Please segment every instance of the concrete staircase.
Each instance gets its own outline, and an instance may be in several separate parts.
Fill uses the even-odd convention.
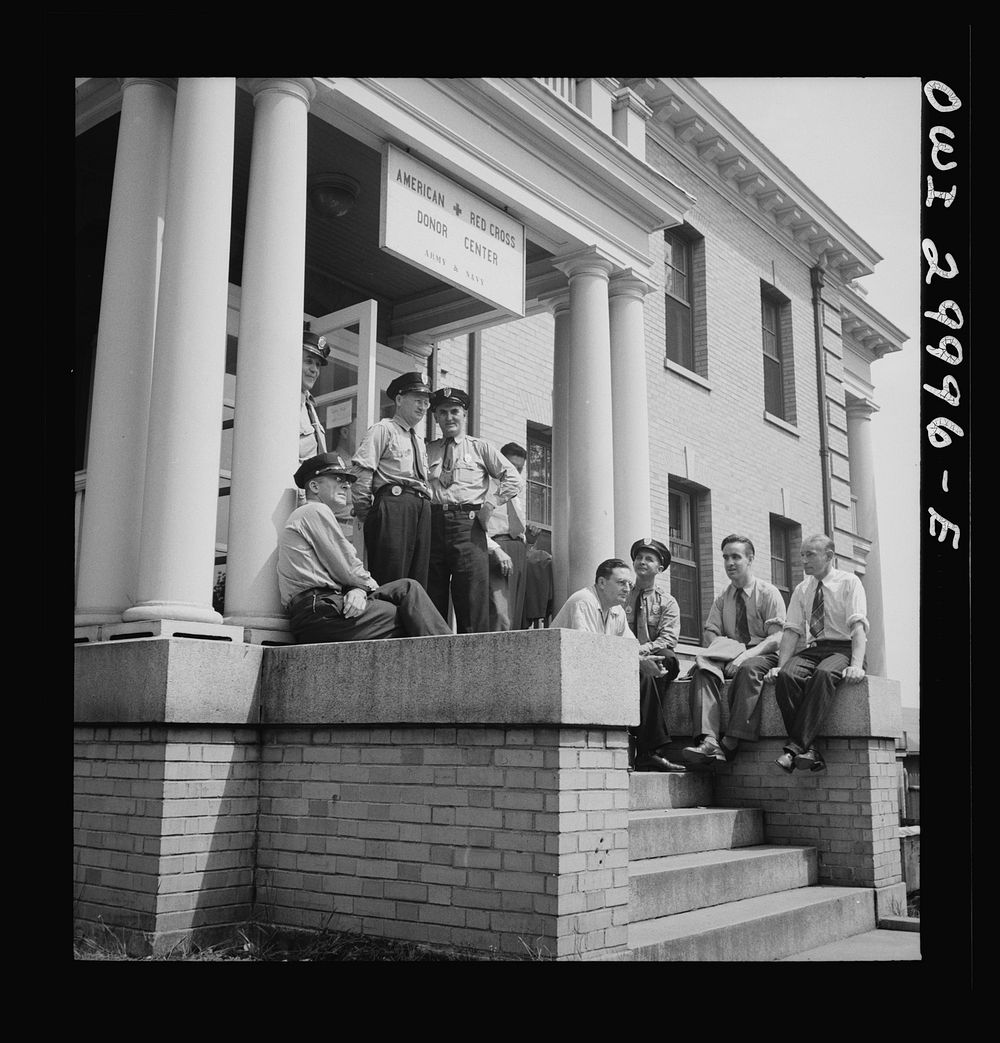
[[[630,814],[629,818],[630,918],[628,950],[606,958],[618,960],[675,961],[774,961],[876,928],[874,897],[870,889],[817,885],[817,861],[815,848],[765,844],[763,812],[755,808],[712,808],[712,777],[705,773],[635,773],[630,776]]]

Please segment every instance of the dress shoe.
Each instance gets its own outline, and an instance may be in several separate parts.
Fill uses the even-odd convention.
[[[790,774],[794,773],[795,763],[795,755],[789,751],[785,750],[776,760],[775,762],[785,773]]]
[[[718,761],[725,762],[726,758],[715,738],[711,736],[706,736],[699,745],[685,748],[681,751],[681,759],[691,767],[704,770],[713,768]]]
[[[809,770],[813,772],[823,771],[826,767],[825,761],[822,756],[813,745],[805,753],[794,756],[794,766],[801,770]]]
[[[736,745],[731,748],[727,746],[724,741],[719,743],[719,750],[722,758],[727,762],[732,762],[735,758],[739,749],[739,741],[735,739]]]
[[[636,760],[635,765],[635,771],[686,772],[686,766],[676,764],[657,754],[649,753],[639,755]]]

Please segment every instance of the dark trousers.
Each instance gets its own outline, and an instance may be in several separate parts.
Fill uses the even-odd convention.
[[[664,651],[662,666],[666,671],[666,675],[662,677],[649,677],[639,674],[640,723],[637,728],[630,728],[629,733],[636,745],[639,756],[653,753],[670,742],[670,737],[666,723],[666,700],[672,683],[679,671],[679,664],[675,655],[669,651]]]
[[[457,633],[481,633],[489,630],[489,564],[485,532],[474,513],[469,511],[459,512],[445,511],[435,504],[431,514],[431,547],[427,590],[434,604],[442,616],[447,617],[449,592],[455,611]]]
[[[413,579],[402,579],[381,586],[369,595],[365,611],[359,616],[350,619],[343,615],[344,595],[334,593],[301,595],[292,601],[289,610],[291,631],[297,643],[326,643],[417,636],[450,635],[451,630],[421,586]]]
[[[826,640],[800,651],[788,661],[778,674],[775,683],[776,699],[783,719],[788,740],[784,749],[797,753],[803,753],[812,746],[821,729],[834,698],[835,690],[851,660],[851,641]]]
[[[511,573],[504,577],[494,559],[490,558],[489,591],[490,595],[489,612],[489,630],[494,631],[508,631],[512,629],[521,629],[525,590],[527,548],[524,541],[504,535],[493,537],[500,548],[508,554],[512,562]]]
[[[748,658],[733,670],[732,663],[721,664],[726,679],[732,679],[726,694],[729,711],[729,722],[725,734],[733,738],[757,741],[759,737],[761,712],[760,699],[764,678],[767,672],[778,664],[778,656],[775,652]],[[714,673],[694,667],[689,675],[689,696],[692,725],[695,742],[708,735],[718,740],[721,736],[721,696],[723,683]]]
[[[364,523],[364,535],[369,571],[379,584],[386,584],[398,579],[411,578],[427,588],[431,540],[431,511],[429,501],[410,492],[395,496],[388,492],[380,492]]]

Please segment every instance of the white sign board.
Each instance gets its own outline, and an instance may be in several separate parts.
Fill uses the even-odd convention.
[[[353,400],[349,398],[328,406],[326,412],[325,427],[328,429],[341,427],[350,425],[353,418]]]
[[[524,315],[525,274],[525,226],[389,143],[383,150],[379,247],[490,304],[519,317]]]

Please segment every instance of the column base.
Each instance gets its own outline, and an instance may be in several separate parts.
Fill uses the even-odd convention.
[[[156,637],[186,637],[242,643],[244,639],[244,631],[242,627],[188,620],[166,619],[143,619],[130,622],[102,626],[99,640],[106,642],[132,639]]]
[[[122,621],[122,610],[107,609],[87,609],[76,611],[74,618],[75,627],[84,627],[97,626],[108,623],[117,623]]]
[[[127,623],[158,620],[185,621],[196,623],[222,624],[224,618],[217,612],[203,604],[174,602],[161,602],[156,601],[137,605],[125,610],[120,617],[121,621]]]

